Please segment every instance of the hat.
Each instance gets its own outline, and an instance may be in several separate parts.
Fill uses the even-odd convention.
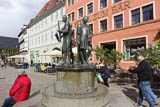
[[[25,74],[25,70],[24,69],[20,69],[19,68],[18,73],[19,76]]]

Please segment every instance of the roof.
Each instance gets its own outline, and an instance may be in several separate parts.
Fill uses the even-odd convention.
[[[18,38],[6,37],[0,36],[0,49],[18,49],[16,47],[18,44]]]
[[[53,13],[54,12],[58,9],[64,6],[65,6],[65,4],[64,0],[49,0],[51,1],[47,2],[41,10],[33,20],[32,18],[29,24],[28,23],[28,28],[32,27],[34,25],[45,18],[46,17]]]
[[[51,0],[49,1],[48,1],[37,15],[36,17],[39,17],[40,16],[46,11],[53,7],[56,3],[57,2],[60,0]]]
[[[27,27],[25,27],[25,29],[24,27],[18,35],[19,38],[22,34],[23,33],[26,31]]]

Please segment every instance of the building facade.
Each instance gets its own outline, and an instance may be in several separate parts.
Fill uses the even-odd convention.
[[[16,38],[6,37],[0,36],[0,61],[5,59],[9,56],[12,56],[18,54],[18,39]]]
[[[18,38],[19,52],[20,54],[24,55],[28,54],[28,39],[27,28],[23,28],[25,29],[21,29],[23,30],[19,33]]]
[[[66,13],[68,16],[71,22],[73,27],[76,29],[77,24],[81,22],[84,15],[85,16],[89,16],[89,21],[88,23],[90,27],[94,34],[92,40],[93,44],[92,44],[94,49],[97,46],[102,46],[105,48],[111,49],[115,49],[123,53],[125,53],[125,58],[120,62],[120,66],[127,69],[130,65],[131,66],[135,65],[135,58],[131,51],[133,49],[140,48],[142,47],[147,48],[149,43],[155,43],[157,40],[156,35],[158,31],[159,28],[160,30],[160,14],[159,10],[160,10],[159,0],[84,0],[66,0]],[[97,61],[95,55],[93,58],[93,62]]]
[[[52,63],[54,60],[52,56],[42,56],[41,54],[48,52],[51,52],[55,47],[60,48],[62,47],[62,43],[59,43],[54,35],[58,29],[58,21],[63,19],[62,18],[62,17],[65,13],[65,5],[63,1],[64,0],[60,0],[54,1],[56,0],[50,0],[42,9],[38,14],[35,19],[32,20],[28,26],[28,30],[29,44],[29,48],[30,60],[31,60],[35,63]],[[60,22],[60,26],[62,25]]]
[[[18,35],[18,44],[19,50],[19,54],[24,56],[24,59],[21,59],[21,62],[24,62],[29,63],[29,59],[28,50],[28,33],[27,32],[28,28],[27,25],[24,29],[23,27],[21,31]]]

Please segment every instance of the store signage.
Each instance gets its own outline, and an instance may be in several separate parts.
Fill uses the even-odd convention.
[[[131,8],[130,3],[130,1],[126,1],[121,3],[120,3],[116,5],[112,6],[112,14],[116,14],[115,13],[123,11],[127,9],[127,8]]]
[[[104,17],[108,16],[108,9],[107,9],[105,10],[104,10],[94,14],[95,15],[91,16],[92,20],[90,21],[96,21],[94,20],[100,19]]]

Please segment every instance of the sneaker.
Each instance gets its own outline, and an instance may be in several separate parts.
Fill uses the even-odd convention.
[[[154,105],[159,105],[159,104],[158,100],[157,102],[154,102]]]
[[[136,104],[135,107],[144,107],[142,105]]]

